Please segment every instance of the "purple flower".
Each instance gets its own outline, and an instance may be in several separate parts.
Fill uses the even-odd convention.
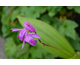
[[[39,35],[34,32],[36,32],[34,28],[29,22],[24,22],[27,23],[23,25],[26,27],[22,29],[18,29],[12,28],[11,30],[13,31],[11,32],[16,31],[20,31],[19,35],[18,36],[19,40],[23,41],[23,42],[22,46],[22,50],[26,41],[27,42],[31,45],[34,46],[35,46],[35,45],[37,41],[38,40],[36,40],[31,37],[39,38],[40,40],[40,36]],[[30,33],[28,34],[27,35],[27,31],[28,29]],[[24,40],[23,40],[23,36],[24,36]],[[34,33],[31,33],[32,32]]]
[[[36,40],[31,37],[39,38],[40,40],[40,36],[38,34],[32,33],[28,33],[30,34],[25,33],[25,37],[23,42],[22,49],[23,49],[25,42],[25,41],[29,43],[30,45],[35,46],[35,45],[37,41],[38,40]]]
[[[16,29],[12,28],[11,30],[13,31],[11,32],[16,31],[20,31],[19,35],[18,36],[19,40],[23,41],[23,37],[26,32],[26,31],[25,27],[24,29]]]
[[[34,28],[29,22],[25,22],[25,24],[24,25],[27,30],[29,30],[29,32],[36,32]]]

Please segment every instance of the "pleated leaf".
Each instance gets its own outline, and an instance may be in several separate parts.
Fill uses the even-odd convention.
[[[42,21],[36,19],[28,18],[17,16],[18,19],[21,25],[24,27],[24,21],[28,21],[31,25],[33,25],[38,35],[39,34],[41,38],[41,41],[45,43],[46,44],[57,47],[63,50],[56,49],[48,46],[43,46],[43,44],[41,44],[38,40],[37,44],[38,44],[51,53],[56,55],[62,58],[70,58],[75,55],[75,51],[74,50],[68,41],[56,30],[52,27],[46,23]]]

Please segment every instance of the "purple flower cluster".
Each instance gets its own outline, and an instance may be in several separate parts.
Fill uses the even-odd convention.
[[[18,36],[19,40],[23,41],[23,45],[22,43],[22,50],[25,44],[25,42],[28,42],[30,45],[35,46],[35,45],[37,41],[38,40],[36,40],[31,37],[39,38],[40,40],[40,37],[37,33],[36,35],[36,30],[34,28],[29,22],[25,22],[24,26],[26,27],[22,29],[16,29],[12,28],[12,30],[11,28],[12,32],[15,31],[20,31],[19,35]],[[31,33],[27,33],[27,29],[28,31]],[[23,40],[23,36],[24,36],[24,40]]]

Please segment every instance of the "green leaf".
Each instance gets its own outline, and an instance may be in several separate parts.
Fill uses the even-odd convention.
[[[18,58],[23,59],[28,59],[29,55],[29,53],[26,53],[22,55]]]
[[[42,53],[44,59],[45,58],[45,59],[53,59],[56,58],[57,56],[48,52],[47,50],[38,45],[39,46],[38,48],[41,54]],[[39,48],[40,47],[40,48]]]
[[[75,50],[80,50],[80,46],[79,41],[70,40],[71,44]]]
[[[16,56],[18,58],[20,57],[20,58],[23,58],[24,57],[23,55],[27,54],[27,53],[30,53],[28,52],[29,51],[29,44],[27,44],[25,43],[25,45],[24,48],[22,49],[22,43],[17,46],[17,53],[16,53]],[[28,56],[25,57],[28,58]],[[22,57],[23,56],[23,57]]]
[[[13,22],[18,14],[19,14],[19,10],[14,10],[12,13],[11,18],[12,23]]]
[[[21,10],[20,11],[21,13],[25,13],[28,9],[30,7],[24,6],[22,7],[21,5]]]
[[[48,15],[52,17],[53,16],[57,13],[55,12],[49,12]]]
[[[64,7],[62,6],[57,6],[56,10],[57,12],[62,11],[60,10]]]
[[[67,6],[67,9],[72,10],[74,7],[75,6]]]
[[[80,59],[80,51],[76,51],[78,52],[72,57],[69,59]]]
[[[38,40],[37,44],[38,44],[44,48],[51,53],[56,55],[62,58],[68,58],[72,57],[75,53],[74,49],[72,47],[68,41],[61,35],[60,36],[59,32],[54,29],[54,28],[47,24],[41,21],[36,19],[28,18],[17,16],[18,19],[21,25],[24,27],[24,21],[28,21],[31,25],[33,25],[37,32],[40,36],[41,37],[41,41],[49,45],[57,47],[64,50],[64,51],[50,47],[47,46],[43,47],[43,43],[42,45]]]
[[[41,59],[45,59],[43,58],[49,59],[57,57],[57,56],[54,55],[50,53],[46,50],[37,44],[36,45],[35,47],[31,47],[30,50],[32,60],[33,59],[40,58]]]
[[[5,15],[5,17],[9,16],[11,10],[9,10],[11,9],[7,6],[3,8],[3,12]]]
[[[40,12],[41,14],[45,12],[47,8],[45,7],[47,6],[35,6],[36,12]]]
[[[44,15],[40,18],[40,19],[45,22],[50,24],[50,21],[52,21],[52,18],[46,14]]]
[[[53,59],[57,57],[58,56],[56,56],[52,54],[47,54],[43,56],[45,57],[43,58],[48,59]]]
[[[63,25],[66,27],[69,26],[70,28],[74,28],[78,27],[78,25],[75,21],[69,20],[65,20]]]
[[[76,32],[73,28],[67,27],[65,30],[65,35],[75,40],[76,38]]]
[[[10,34],[9,30],[7,33],[7,29],[3,24],[2,29],[2,31],[3,35],[1,36],[5,37]]]
[[[1,19],[2,24],[5,25],[9,25],[10,20],[11,16],[6,17],[4,12],[2,12]]]
[[[22,41],[19,40],[18,36],[20,32],[20,31],[16,32],[12,33],[14,32],[11,33],[14,35],[10,36],[14,39],[13,40],[16,44],[17,45],[21,43]]]
[[[48,11],[52,11],[55,12],[55,11],[57,7],[58,6],[48,6],[47,10],[48,8]]]
[[[6,24],[2,25],[2,30],[1,28],[3,35],[1,36],[5,37],[11,34],[9,33],[12,33],[11,28],[14,27],[9,25],[9,24],[4,25]]]
[[[9,7],[7,7],[7,9],[5,11],[5,15],[6,17],[9,16],[11,11]]]
[[[25,16],[28,17],[35,18],[39,18],[40,16],[40,12],[36,12],[35,8],[36,9],[35,7],[30,7],[28,8],[27,9],[25,13]]]
[[[42,58],[42,54],[40,50],[32,47],[30,50],[30,52],[32,56],[32,58]]]
[[[73,21],[69,20],[65,20],[63,24],[63,25],[65,29],[65,35],[70,37],[75,40],[76,38],[76,33],[75,28],[78,27],[78,24]]]
[[[71,20],[65,20],[61,26],[60,26],[58,30],[59,30],[59,31],[63,36],[67,36],[75,40],[76,40],[76,33],[75,28],[78,27],[78,24]]]
[[[16,46],[15,43],[14,43],[12,38],[10,37],[11,38],[7,38],[7,42],[5,44],[5,51],[7,58],[12,58],[15,54],[16,50]]]
[[[53,16],[58,12],[61,11],[62,7],[63,6],[48,6],[48,8],[47,8],[49,12],[48,15],[52,17]]]
[[[76,58],[77,56],[77,59],[80,59],[80,51],[78,51],[77,54]]]
[[[49,11],[48,15],[52,17],[53,16],[56,14],[56,10],[57,6],[50,6],[52,7],[48,6],[48,11]]]
[[[65,30],[64,26],[60,26],[58,29],[58,30],[65,38]]]
[[[76,33],[76,40],[70,39],[72,38],[67,38],[70,43],[74,49],[79,51],[80,49],[80,45],[79,41],[80,41],[79,37]]]
[[[79,13],[80,15],[80,6],[75,6],[74,8],[75,12]]]
[[[56,17],[54,17],[52,21],[53,21],[53,27],[56,29],[60,28],[59,27],[62,23],[62,21]]]

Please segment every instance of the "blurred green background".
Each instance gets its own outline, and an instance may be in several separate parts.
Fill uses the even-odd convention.
[[[79,39],[80,31],[80,6],[0,6],[0,36],[6,39],[5,48],[5,53],[7,58],[20,59],[54,59],[59,58],[57,59],[61,58],[60,59],[66,58],[65,59],[67,58],[80,59],[80,42],[79,44],[80,38]],[[66,51],[71,54],[73,55],[71,56],[70,56],[65,53],[61,51],[60,51],[47,47],[45,49],[43,45],[38,45],[41,43],[37,43],[36,46],[32,46],[28,44],[30,43],[25,43],[25,46],[23,50],[22,49],[22,43],[17,37],[19,33],[20,32],[13,32],[12,33],[11,28],[23,28],[23,25],[24,21],[29,21],[35,28],[40,35],[41,36],[41,40],[47,44],[49,45],[49,41],[51,45],[54,46],[58,47]],[[44,22],[43,25],[39,22]],[[36,21],[41,20],[38,22]],[[52,37],[51,35],[52,33]],[[42,38],[43,37],[45,38]]]

